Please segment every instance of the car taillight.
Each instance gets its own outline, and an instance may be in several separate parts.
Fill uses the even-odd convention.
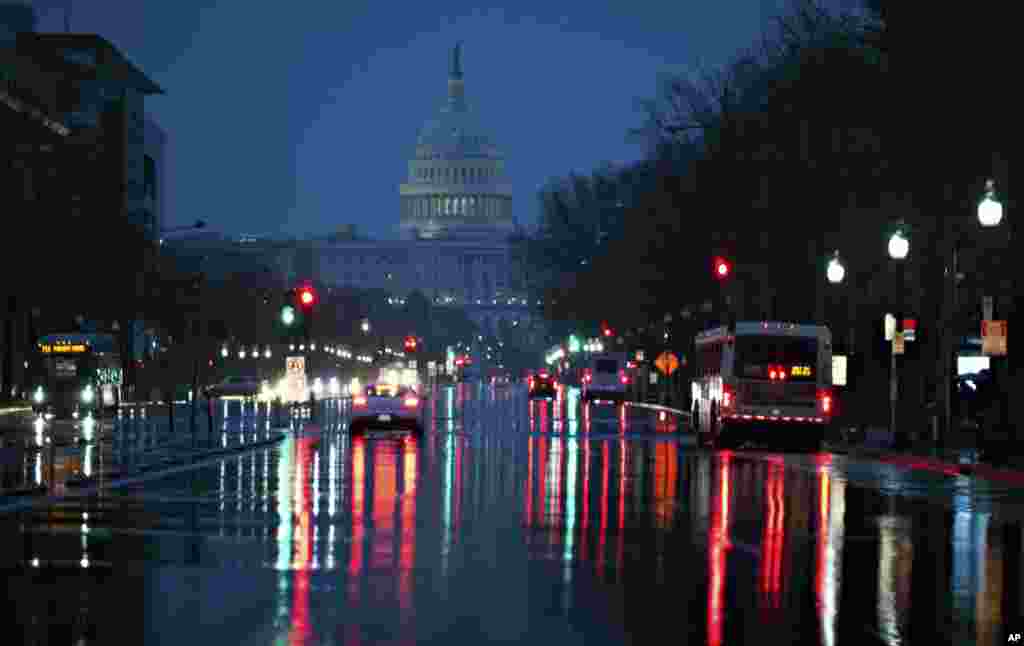
[[[528,387],[533,390],[535,382],[533,377],[530,377],[528,383]]]
[[[735,392],[732,386],[725,384],[722,391],[722,408],[732,408],[735,404]]]
[[[818,393],[818,399],[820,403],[823,414],[829,415],[832,413],[833,403],[833,398],[831,390],[827,389],[821,389]]]
[[[358,396],[353,399],[353,406],[363,406],[367,405],[367,398],[363,396]]]
[[[404,401],[405,407],[414,407],[418,406],[418,399],[415,397],[407,397]]]

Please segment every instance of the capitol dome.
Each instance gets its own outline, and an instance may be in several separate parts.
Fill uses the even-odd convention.
[[[438,113],[427,121],[418,134],[414,154],[408,165],[408,179],[399,187],[402,202],[401,223],[403,237],[417,239],[458,238],[500,235],[510,232],[514,227],[511,212],[511,191],[504,177],[504,157],[465,100],[461,52],[461,45],[456,45],[452,52],[449,74],[447,100]]]

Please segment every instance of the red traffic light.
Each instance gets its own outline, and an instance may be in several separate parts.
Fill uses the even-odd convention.
[[[717,257],[714,261],[714,268],[715,276],[720,279],[727,278],[731,272],[731,266],[728,260],[722,257]]]
[[[312,288],[306,287],[299,290],[299,301],[303,306],[307,307],[312,305],[315,301],[315,294]]]
[[[405,339],[405,349],[411,352],[416,350],[417,346],[417,340],[414,336],[410,336]]]

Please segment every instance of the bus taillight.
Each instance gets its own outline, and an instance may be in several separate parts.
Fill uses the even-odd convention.
[[[735,403],[735,392],[732,386],[724,384],[722,394],[722,407],[727,409],[733,407]]]
[[[832,412],[832,408],[833,402],[831,390],[827,389],[821,389],[818,393],[818,398],[823,413],[829,416]]]

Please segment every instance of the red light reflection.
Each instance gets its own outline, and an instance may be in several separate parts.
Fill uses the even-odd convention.
[[[602,441],[602,480],[600,522],[598,544],[598,555],[596,565],[599,578],[603,583],[605,580],[605,558],[606,554],[605,549],[607,529],[608,503],[609,475],[609,445],[608,441]]]
[[[653,496],[655,504],[653,509],[657,526],[662,529],[667,529],[670,525],[675,512],[677,479],[678,445],[674,442],[660,442],[656,445],[655,454],[655,476],[653,482]]]
[[[760,580],[764,603],[763,609],[777,610],[780,604],[781,574],[782,559],[785,537],[784,467],[780,464],[770,463],[768,467],[769,472],[765,499],[766,505],[765,523],[762,544],[762,554]]]
[[[297,440],[297,467],[295,471],[295,503],[296,517],[292,520],[295,524],[293,559],[292,566],[295,570],[291,616],[291,629],[288,642],[297,646],[305,645],[312,635],[309,607],[309,594],[310,590],[309,571],[313,548],[313,529],[311,519],[311,503],[312,459],[315,448],[316,438],[306,437]]]
[[[545,504],[547,497],[547,438],[543,436],[538,438],[538,472],[539,476],[538,481],[538,499],[536,525],[543,526],[545,521],[544,515],[545,511]]]
[[[394,518],[396,509],[397,467],[392,457],[392,447],[388,444],[382,442],[374,444],[374,459],[373,464],[374,486],[372,503],[373,539],[371,568],[387,568],[393,564],[393,550]],[[377,594],[378,599],[383,595]]]
[[[528,439],[528,475],[524,494],[525,500],[524,523],[528,526],[532,526],[533,512],[533,476],[534,446],[535,438],[531,435]],[[527,533],[527,541],[529,541],[531,534]]]
[[[827,570],[828,562],[830,502],[830,477],[825,467],[819,467],[818,477],[819,481],[819,514],[817,531],[816,560],[816,604],[823,629],[829,622],[828,612],[830,603],[827,587],[829,574]]]
[[[590,494],[589,490],[590,462],[590,440],[583,440],[583,461],[584,469],[582,487],[582,513],[580,534],[584,537],[580,542],[580,559],[584,561],[587,557],[587,548],[589,541],[585,531],[589,526],[589,500]]]
[[[418,471],[417,463],[418,451],[417,438],[411,437],[404,445],[402,458],[403,462],[403,493],[401,507],[401,541],[399,549],[399,604],[404,614],[411,612],[413,607],[412,601],[413,577],[415,562],[416,519],[416,502]]]
[[[360,577],[363,565],[363,554],[365,534],[364,503],[364,496],[366,481],[365,466],[366,438],[357,436],[352,438],[352,490],[351,494],[352,506],[352,540],[350,546],[350,558],[348,570],[349,576],[348,589],[350,601],[359,601],[360,583]]]
[[[624,439],[619,439],[619,446],[620,459],[619,470],[618,503],[619,503],[618,514],[618,536],[616,562],[616,580],[621,581],[623,567],[624,545],[624,524],[626,489],[626,452],[627,446]]]
[[[730,453],[722,453],[720,462],[717,493],[711,504],[711,525],[709,535],[709,569],[710,575],[707,625],[708,629],[708,637],[707,641],[710,646],[721,646],[723,638],[725,583],[727,574],[727,560],[730,502]]]

